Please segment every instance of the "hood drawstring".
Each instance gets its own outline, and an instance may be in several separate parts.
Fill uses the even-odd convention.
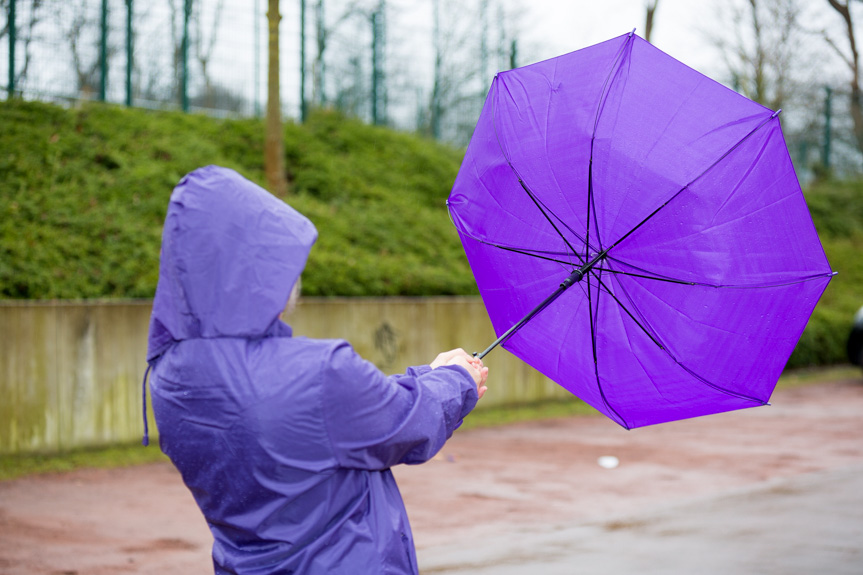
[[[142,443],[143,446],[149,446],[148,418],[147,415],[147,379],[152,365],[148,363],[142,383],[143,414],[144,432]]]

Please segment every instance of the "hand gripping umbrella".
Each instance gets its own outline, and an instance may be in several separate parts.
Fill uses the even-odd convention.
[[[833,275],[819,241],[785,145],[777,114],[690,69],[632,33],[563,56],[496,75],[447,203],[498,339],[481,356],[499,344],[627,429],[636,427],[765,404],[820,297]]]

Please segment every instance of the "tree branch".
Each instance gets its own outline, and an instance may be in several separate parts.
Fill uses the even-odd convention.
[[[825,29],[821,31],[822,36],[825,41],[835,52],[840,58],[848,67],[848,68],[853,70],[854,65],[852,60],[845,54],[842,51],[832,38],[830,38]]]

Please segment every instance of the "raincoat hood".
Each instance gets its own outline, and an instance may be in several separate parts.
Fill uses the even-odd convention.
[[[216,166],[208,166],[191,172],[182,179],[172,193],[164,226],[159,277],[150,324],[147,359],[151,361],[163,353],[173,343],[189,339],[231,337],[255,338],[266,335],[278,326],[285,327],[278,319],[287,302],[292,287],[301,274],[317,235],[314,225],[304,216],[265,190],[232,170]]]

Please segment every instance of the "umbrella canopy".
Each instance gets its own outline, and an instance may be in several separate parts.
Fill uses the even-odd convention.
[[[632,33],[556,58],[496,75],[447,203],[496,333],[505,348],[621,425],[630,428],[765,404],[833,272],[823,251],[788,154],[776,111],[771,111],[678,62]]]

